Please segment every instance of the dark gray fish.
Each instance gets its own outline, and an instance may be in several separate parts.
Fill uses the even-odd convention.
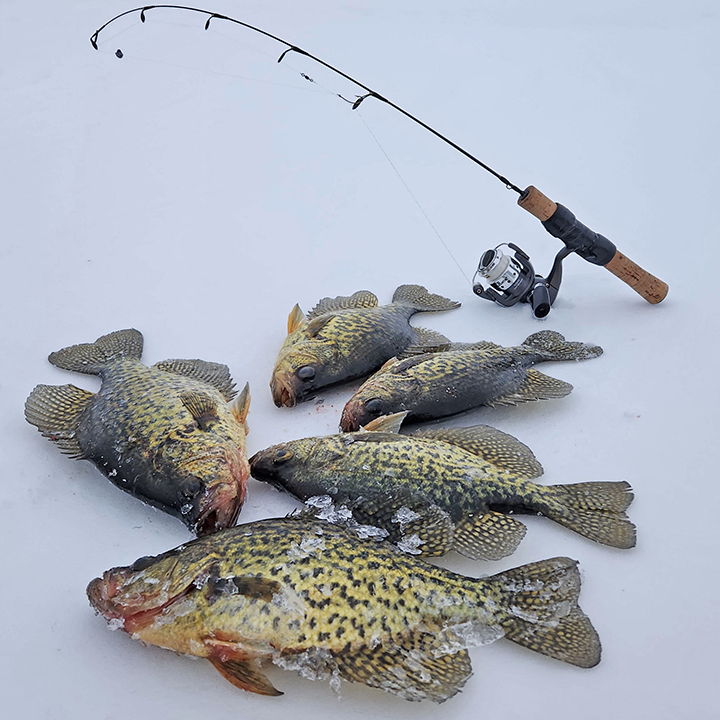
[[[139,331],[130,328],[103,336],[94,343],[72,346],[51,354],[48,360],[59,368],[100,376],[103,385],[97,395],[71,385],[56,386],[38,385],[26,401],[25,418],[45,436],[56,443],[62,452],[75,458],[91,460],[117,487],[183,520],[190,529],[202,535],[234,524],[245,498],[249,468],[245,450],[246,420],[250,399],[248,385],[232,403],[235,393],[227,366],[200,360],[167,360],[149,367],[140,362],[144,339]]]
[[[449,340],[440,334],[411,326],[408,321],[415,313],[444,311],[457,308],[460,304],[429,292],[420,285],[403,285],[397,288],[389,305],[379,306],[375,295],[367,291],[359,291],[348,297],[324,298],[305,317],[297,304],[288,317],[288,335],[278,355],[270,385],[276,407],[292,406],[315,395],[321,388],[368,375],[390,358],[409,349],[417,351],[435,350],[449,345]]]
[[[342,414],[340,425],[345,432],[355,431],[379,416],[407,411],[409,421],[431,420],[482,406],[511,405],[529,401],[565,397],[572,389],[572,385],[550,377],[529,367],[542,362],[575,361],[598,357],[604,351],[598,346],[566,341],[562,334],[552,331],[541,331],[531,335],[518,347],[505,348],[488,342],[471,344],[454,343],[445,351],[390,360],[375,374],[364,383],[347,403]]]

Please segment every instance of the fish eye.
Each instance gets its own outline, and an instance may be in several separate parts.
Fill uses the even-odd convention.
[[[375,415],[380,415],[383,411],[383,401],[378,398],[373,398],[365,403],[365,410],[369,413]]]
[[[134,572],[141,571],[151,566],[155,562],[155,557],[151,556],[144,556],[139,558],[130,566],[130,570]]]
[[[296,372],[297,377],[303,381],[307,381],[311,380],[315,377],[316,371],[312,366],[307,365],[299,368]]]
[[[291,450],[285,448],[277,450],[272,461],[276,464],[280,464],[285,462],[290,459],[294,455]]]

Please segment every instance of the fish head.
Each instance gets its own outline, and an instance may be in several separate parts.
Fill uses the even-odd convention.
[[[327,494],[329,490],[326,483],[323,479],[325,466],[332,453],[330,449],[333,442],[332,436],[328,438],[308,438],[275,445],[258,452],[250,458],[250,468],[252,476],[259,481],[268,483],[280,490],[287,491],[303,500],[311,496]]]
[[[207,535],[235,525],[238,516],[246,497],[246,489],[250,471],[244,448],[238,448],[228,444],[220,444],[207,447],[178,464],[178,472],[182,478],[178,485],[177,502],[181,517],[191,530],[199,536]]]
[[[129,566],[112,568],[90,582],[87,588],[87,593],[91,606],[106,619],[113,629],[119,628],[138,638],[154,642],[150,637],[159,615],[167,619],[177,606],[188,601],[206,582],[212,569],[213,557],[199,547],[191,548],[192,543],[160,555],[142,557]],[[181,649],[170,642],[165,645],[175,649]]]
[[[337,345],[330,336],[322,332],[334,316],[324,316],[308,322],[303,321],[298,324],[289,321],[289,332],[277,357],[270,384],[274,402],[277,407],[292,407],[315,394],[318,389],[343,380],[343,368],[339,357]]]
[[[392,358],[374,375],[369,378],[356,392],[346,404],[341,415],[340,426],[343,432],[355,432],[380,416],[393,414],[406,409],[404,398],[417,391],[414,383],[409,383],[405,378],[395,375],[392,371],[398,361]]]
[[[392,404],[383,398],[371,393],[369,397],[365,398],[356,394],[350,400],[345,406],[341,415],[340,426],[343,432],[354,432],[359,430],[373,420],[381,416],[395,413],[396,409],[392,407]]]

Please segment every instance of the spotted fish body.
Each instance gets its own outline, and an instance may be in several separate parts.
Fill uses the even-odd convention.
[[[618,548],[629,548],[635,545],[635,528],[624,513],[633,497],[627,482],[599,482],[544,486],[532,481],[542,474],[542,468],[530,450],[516,439],[487,426],[427,431],[415,436],[397,434],[403,413],[374,421],[361,432],[310,438],[283,443],[259,452],[250,459],[252,476],[288,491],[303,501],[318,496],[328,496],[338,505],[346,505],[358,522],[381,528],[389,534],[389,539],[408,551],[429,556],[443,555],[453,549],[471,558],[493,560],[511,554],[522,539],[527,528],[506,511],[540,513],[592,540]]]
[[[572,390],[572,385],[550,377],[530,367],[540,362],[582,360],[598,357],[603,352],[601,347],[566,341],[561,334],[551,331],[541,331],[530,336],[518,347],[505,348],[488,342],[471,344],[453,343],[446,351],[391,360],[364,383],[347,403],[341,417],[341,428],[347,432],[355,431],[381,415],[407,411],[409,421],[431,420],[482,406],[509,405],[535,400],[564,397]]]
[[[288,335],[278,354],[270,384],[274,402],[278,407],[294,405],[313,396],[322,388],[368,375],[390,358],[410,348],[422,351],[448,346],[449,340],[438,333],[413,327],[409,324],[410,317],[419,312],[435,312],[456,308],[460,304],[429,292],[424,287],[416,285],[404,285],[397,288],[390,305],[379,306],[375,295],[367,291],[360,291],[348,297],[325,298],[305,317],[297,304],[288,318]]]
[[[92,461],[116,486],[150,504],[182,519],[190,529],[202,535],[234,524],[245,498],[249,467],[245,451],[246,417],[250,399],[247,387],[232,405],[229,401],[234,397],[233,384],[226,366],[199,360],[168,360],[147,368],[141,361],[143,338],[137,330],[124,330],[99,338],[95,343],[75,346],[51,354],[49,360],[60,368],[99,375],[103,385],[96,395],[71,385],[36,387],[26,401],[25,418],[69,456]]]
[[[285,668],[300,670],[305,677],[364,683],[411,700],[443,701],[458,692],[472,672],[467,647],[504,637],[540,653],[582,667],[592,667],[600,661],[600,643],[593,626],[577,605],[580,582],[575,560],[556,558],[522,566],[485,579],[468,578],[430,565],[397,551],[391,544],[359,539],[353,531],[302,514],[291,518],[264,520],[236,527],[194,541],[156,557],[142,558],[131,566],[111,569],[88,585],[90,604],[116,628],[121,628],[136,639],[181,653],[207,658],[234,686],[265,695],[280,695],[262,671],[261,662],[267,659]]]

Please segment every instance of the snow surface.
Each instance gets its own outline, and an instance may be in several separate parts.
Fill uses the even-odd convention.
[[[151,10],[142,26],[136,14],[108,28],[95,52],[87,39],[103,22],[132,5],[114,0],[3,0],[0,11],[0,155],[2,307],[0,389],[3,532],[1,698],[7,717],[78,719],[243,717],[346,718],[717,718],[718,548],[717,214],[720,11],[717,0],[607,0],[598,4],[573,0],[400,0],[208,1],[207,8],[245,20],[295,43],[349,73],[453,139],[522,187],[534,184],[671,286],[667,301],[652,307],[605,270],[570,256],[559,298],[546,322],[533,320],[527,306],[503,310],[473,296],[468,283],[482,252],[500,242],[517,242],[545,272],[560,246],[496,179],[383,103],[367,99],[355,113],[335,93],[353,99],[361,90],[295,53],[276,64],[282,45],[219,20],[204,33],[202,16]],[[72,383],[94,391],[98,379],[62,372],[46,363],[47,353],[130,325],[144,332],[146,362],[195,356],[228,364],[238,385],[252,385],[248,453],[297,437],[336,432],[347,387],[292,409],[275,409],[267,384],[292,305],[308,310],[321,298],[369,288],[385,303],[401,283],[417,283],[464,303],[460,310],[413,320],[458,341],[515,344],[541,328],[604,347],[599,360],[542,367],[576,387],[564,400],[469,413],[449,424],[490,423],[528,443],[543,464],[547,483],[627,479],[637,494],[629,514],[638,527],[638,548],[623,552],[594,544],[542,518],[526,518],[530,530],[516,554],[497,563],[477,563],[452,554],[440,564],[476,576],[559,554],[579,559],[584,579],[580,602],[603,638],[603,662],[592,671],[569,667],[503,641],[471,651],[474,673],[461,694],[443,705],[413,704],[365,686],[343,684],[341,703],[329,687],[271,667],[268,675],[286,695],[274,699],[240,692],[206,664],[137,643],[93,615],[84,593],[87,583],[107,568],[171,548],[190,538],[183,524],[116,490],[91,464],[67,459],[23,419],[23,402],[35,383]],[[252,480],[241,522],[285,514],[299,506],[292,498]]]

